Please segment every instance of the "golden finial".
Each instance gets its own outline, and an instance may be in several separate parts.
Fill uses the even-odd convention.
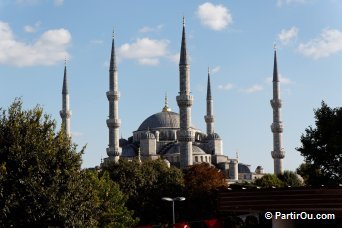
[[[165,104],[162,110],[164,112],[168,112],[172,110],[168,107],[168,105],[167,92],[166,94],[165,92],[165,96],[164,100]]]

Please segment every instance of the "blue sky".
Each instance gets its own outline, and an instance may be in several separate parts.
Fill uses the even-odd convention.
[[[300,146],[300,136],[309,125],[314,125],[313,109],[319,107],[322,99],[331,107],[341,107],[342,97],[341,89],[342,79],[342,0],[278,0],[256,1],[164,1],[56,0],[0,0],[0,107],[8,107],[16,97],[22,97],[26,109],[39,104],[60,123],[61,96],[64,62],[65,56],[67,60],[71,109],[73,114],[71,120],[73,139],[80,147],[87,144],[83,167],[91,167],[99,164],[102,157],[106,157],[106,149],[108,142],[108,130],[106,124],[108,113],[108,102],[105,94],[108,89],[108,69],[112,32],[115,28],[119,76],[121,132],[124,138],[129,137],[147,117],[162,110],[164,94],[168,93],[170,109],[179,112],[175,97],[179,90],[178,59],[181,39],[182,15],[186,17],[188,51],[191,61],[191,89],[194,96],[193,124],[205,132],[205,106],[207,67],[212,69],[212,92],[214,100],[215,130],[222,137],[225,154],[235,158],[237,150],[241,162],[251,164],[253,171],[257,165],[262,165],[267,172],[273,172],[273,161],[270,154],[272,147],[272,134],[270,128],[272,121],[272,110],[270,104],[272,89],[270,79],[273,68],[273,42],[277,42],[279,71],[282,77],[281,96],[283,101],[282,118],[285,127],[283,137],[285,152],[284,169],[295,170],[303,160],[295,148]]]

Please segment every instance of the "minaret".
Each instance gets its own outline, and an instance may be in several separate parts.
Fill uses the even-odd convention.
[[[119,130],[121,123],[118,113],[119,113],[118,108],[118,102],[120,95],[118,88],[118,78],[116,60],[115,52],[114,37],[114,33],[113,31],[112,44],[111,55],[109,71],[109,90],[106,94],[109,102],[109,117],[106,122],[109,129],[109,144],[107,150],[107,154],[110,160],[114,160],[117,162],[121,153],[119,145]]]
[[[192,157],[192,143],[194,140],[194,134],[191,130],[191,108],[193,101],[193,97],[190,93],[190,67],[188,63],[187,51],[186,46],[185,25],[185,21],[183,16],[183,22],[182,41],[181,46],[179,67],[180,85],[180,90],[179,94],[176,98],[179,107],[180,117],[180,129],[179,133],[180,153],[180,168],[184,168],[188,166],[193,164]]]
[[[279,174],[283,173],[283,159],[285,156],[285,152],[282,146],[282,138],[283,126],[280,115],[280,111],[282,104],[282,102],[280,98],[280,85],[277,67],[277,62],[276,47],[274,47],[274,57],[273,80],[273,98],[270,102],[273,109],[273,122],[271,126],[271,129],[273,133],[273,150],[271,153],[272,157],[274,160],[274,174]]]
[[[70,126],[70,119],[71,115],[70,106],[69,93],[68,89],[67,72],[66,65],[66,61],[65,59],[64,75],[62,93],[62,110],[60,111],[60,115],[62,119],[62,126],[64,130],[68,137],[71,137]]]
[[[207,135],[214,133],[214,124],[213,107],[213,102],[211,94],[210,76],[210,70],[208,67],[208,75],[207,92],[207,96],[206,100],[207,104],[206,109],[207,114],[204,117],[206,123],[207,131]]]

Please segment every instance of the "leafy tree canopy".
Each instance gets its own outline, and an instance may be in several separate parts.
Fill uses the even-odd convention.
[[[264,176],[260,178],[255,180],[255,184],[258,186],[265,188],[276,187],[283,187],[284,185],[284,183],[276,176],[278,175],[272,174],[265,174]]]
[[[78,153],[75,146],[63,131],[56,132],[56,124],[49,115],[43,113],[43,109],[38,106],[28,111],[22,110],[22,101],[17,98],[7,110],[0,109],[0,221],[4,227],[44,227],[53,226],[94,227],[100,224],[113,225],[118,228],[135,223],[130,214],[124,207],[125,200],[114,183],[110,182],[105,175],[100,180],[95,175],[81,170],[81,156],[85,148]],[[109,220],[103,219],[110,216],[115,216]]]
[[[302,147],[296,148],[304,157],[306,165],[301,167],[298,171],[301,175],[306,176],[306,181],[310,184],[318,184],[313,180],[316,178],[310,178],[311,175],[316,175],[322,182],[319,184],[337,184],[342,183],[342,107],[336,108],[329,108],[323,100],[319,109],[314,110],[316,127],[309,126],[301,137]]]
[[[128,196],[127,207],[135,212],[135,216],[139,217],[141,224],[155,224],[169,221],[169,207],[162,202],[161,197],[176,197],[183,193],[183,175],[181,171],[174,167],[168,167],[164,161],[160,160],[148,160],[141,163],[137,160],[129,161],[122,159],[117,163],[111,162],[103,167],[103,171],[107,171],[109,174],[111,179],[119,185],[122,192]]]

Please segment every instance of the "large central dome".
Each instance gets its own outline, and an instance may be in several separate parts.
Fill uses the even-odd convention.
[[[164,111],[152,115],[143,121],[141,125],[139,126],[138,131],[148,130],[149,129],[168,128],[180,128],[180,119],[179,114],[174,112],[168,111]]]

